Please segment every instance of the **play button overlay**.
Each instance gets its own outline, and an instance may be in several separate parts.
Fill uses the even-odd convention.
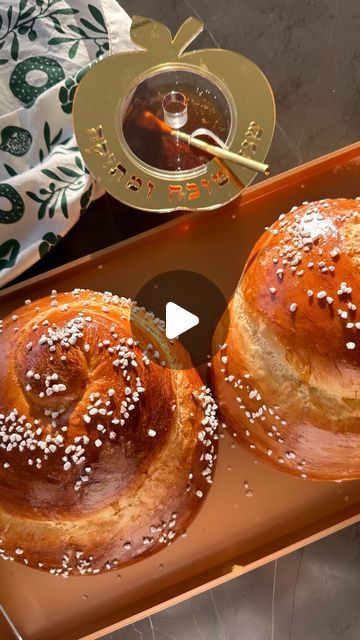
[[[154,277],[145,284],[135,297],[138,306],[143,307],[164,322],[164,332],[168,340],[178,340],[189,353],[194,367],[207,364],[215,353],[212,347],[212,338],[216,327],[220,319],[225,314],[222,323],[222,332],[219,342],[216,346],[216,352],[226,341],[229,325],[229,318],[226,299],[220,290],[211,280],[196,272],[185,270],[176,270],[163,272]],[[138,340],[139,344],[143,349],[143,331],[136,319],[136,310],[130,317],[133,339]],[[146,355],[159,365],[157,350],[146,349]],[[176,367],[172,362],[165,362],[165,366]]]
[[[166,318],[165,322],[166,328],[166,337],[171,340],[181,335],[199,324],[199,317],[173,302],[168,302],[166,305]]]

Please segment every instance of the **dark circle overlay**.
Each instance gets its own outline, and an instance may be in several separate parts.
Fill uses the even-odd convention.
[[[212,338],[218,322],[226,311],[225,320],[222,324],[223,330],[219,344],[215,346],[217,352],[224,342],[225,344],[229,326],[229,315],[227,309],[227,302],[220,290],[211,280],[196,272],[184,270],[174,270],[160,273],[145,284],[135,298],[138,306],[143,307],[165,322],[166,318],[166,304],[171,301],[199,317],[199,324],[184,333],[177,338],[189,353],[194,367],[205,365],[215,353],[212,347]],[[135,309],[130,318],[133,338],[141,343],[141,328],[139,331]],[[165,363],[170,369],[174,366],[170,363]],[[152,358],[152,353],[147,351],[148,358]],[[159,365],[159,361],[154,358],[155,363]]]

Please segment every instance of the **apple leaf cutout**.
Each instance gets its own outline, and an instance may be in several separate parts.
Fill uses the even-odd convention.
[[[153,48],[156,46],[163,48],[171,48],[172,44],[172,36],[170,30],[163,24],[155,20],[139,16],[134,16],[132,22],[130,31],[133,42],[142,48],[148,50]]]

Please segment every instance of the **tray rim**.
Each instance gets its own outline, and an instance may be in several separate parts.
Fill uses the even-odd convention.
[[[239,564],[235,560],[214,566],[190,579],[198,582],[197,586],[187,589],[184,582],[175,583],[167,592],[175,589],[177,593],[152,606],[148,606],[141,611],[86,635],[77,636],[78,640],[96,640],[106,635],[218,586],[230,580],[267,564],[360,521],[360,501],[344,509],[312,522],[305,527],[313,532],[301,537],[302,528],[298,529],[283,537],[280,536],[272,541],[271,545],[274,550],[269,552],[270,543],[264,547],[257,547],[251,554],[257,553],[255,558],[248,554],[239,559]],[[218,210],[207,212],[186,212],[169,221],[75,260],[0,290],[0,302],[10,301],[22,292],[25,294],[40,283],[49,284],[63,274],[68,274],[85,269],[91,263],[100,264],[120,252],[131,250],[132,246],[140,246],[159,234],[165,234],[197,216],[221,215],[222,212],[237,209],[240,205],[255,201],[266,193],[270,194],[281,189],[284,182],[288,185],[292,178],[298,182],[302,175],[307,176],[317,172],[320,165],[324,168],[345,156],[350,161],[360,155],[360,142],[356,142],[292,168],[247,188],[239,198]],[[282,546],[281,541],[286,538],[294,540]],[[161,590],[150,596],[159,599]],[[344,518],[338,519],[343,512]],[[78,633],[76,627],[72,633]],[[210,573],[216,577],[208,577]],[[264,554],[259,555],[263,548]]]
[[[290,554],[354,524],[360,523],[360,510],[357,514],[349,517],[344,520],[320,530],[304,538],[264,556],[247,564],[232,564],[229,571],[217,577],[202,583],[196,587],[178,594],[169,598],[158,604],[143,610],[140,614],[135,614],[120,621],[84,636],[80,636],[78,640],[99,640],[102,638],[106,639],[106,635],[112,633],[162,611],[170,607],[174,606],[234,579]],[[217,565],[211,570],[215,572],[220,567],[225,565]],[[180,589],[182,583],[180,582],[175,586]],[[200,579],[202,574],[198,574],[197,578]],[[360,507],[360,502],[354,505]],[[315,521],[314,525],[322,521]],[[54,640],[61,640],[57,638]]]
[[[10,299],[21,290],[27,290],[44,279],[52,279],[65,272],[70,273],[79,268],[84,268],[90,261],[99,261],[116,253],[120,250],[127,250],[135,244],[142,244],[155,235],[166,232],[177,226],[185,223],[196,216],[218,215],[225,211],[230,211],[242,204],[254,201],[262,196],[264,191],[272,192],[280,189],[283,182],[294,176],[299,177],[299,173],[310,174],[321,164],[323,165],[330,164],[337,158],[354,153],[354,158],[360,154],[360,142],[356,142],[314,159],[306,163],[300,164],[286,171],[266,179],[259,183],[246,188],[239,198],[221,208],[212,211],[186,212],[169,221],[125,239],[60,266],[0,290],[0,301]]]

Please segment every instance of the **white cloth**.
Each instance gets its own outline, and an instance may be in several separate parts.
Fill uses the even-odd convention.
[[[85,211],[91,201],[103,194],[103,190],[88,173],[76,144],[72,127],[72,103],[77,84],[92,64],[108,53],[111,45],[111,52],[134,49],[130,36],[130,19],[115,0],[24,0],[2,0],[0,4],[0,287],[32,265],[63,237]]]

